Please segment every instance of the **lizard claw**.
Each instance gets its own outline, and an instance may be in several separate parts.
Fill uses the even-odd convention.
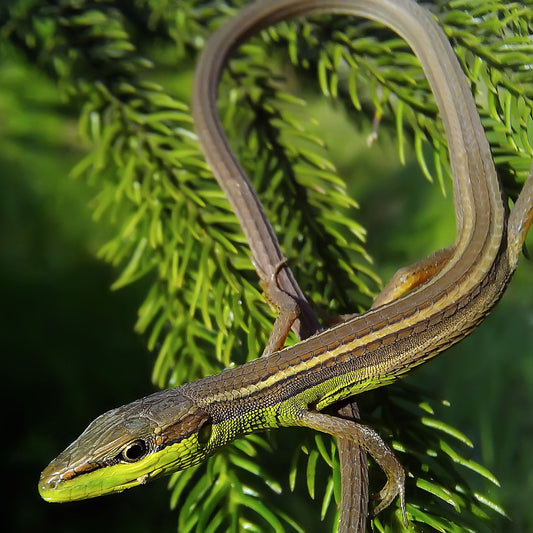
[[[388,477],[387,482],[381,491],[372,497],[372,499],[380,500],[371,514],[375,516],[384,509],[388,507],[397,496],[399,497],[403,523],[408,528],[408,522],[406,510],[405,492],[405,488],[404,484],[405,480],[405,472],[401,468],[394,472],[388,472]]]

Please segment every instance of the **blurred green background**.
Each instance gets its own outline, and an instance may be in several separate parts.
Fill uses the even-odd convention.
[[[0,54],[0,280],[2,353],[4,365],[2,393],[4,437],[8,448],[3,520],[7,520],[7,531],[167,531],[176,531],[176,515],[170,512],[165,481],[118,495],[85,502],[62,505],[45,504],[36,492],[40,470],[99,413],[153,391],[150,379],[153,356],[145,349],[144,340],[133,332],[137,308],[144,298],[146,286],[141,283],[114,293],[109,288],[117,272],[97,259],[96,252],[114,229],[106,221],[92,222],[89,204],[94,191],[85,183],[71,180],[67,173],[85,152],[76,134],[76,112],[61,102],[57,88],[39,72],[19,58]],[[490,488],[490,497],[504,506],[512,520],[497,527],[503,531],[533,531],[533,401],[533,263],[524,261],[499,307],[472,336],[407,379],[452,402],[441,416],[467,434],[477,444],[472,457],[484,464],[501,480],[502,489]],[[351,190],[361,205],[361,218],[369,230],[369,248],[384,279],[401,267],[452,241],[455,229],[449,189],[446,200],[437,186],[425,182],[413,161],[401,168],[395,143],[383,130],[379,142],[369,148],[350,119],[318,100],[312,109],[323,129],[331,132],[329,143],[341,173],[351,182]]]

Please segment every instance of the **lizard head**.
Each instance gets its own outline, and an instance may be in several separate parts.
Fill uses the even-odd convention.
[[[85,499],[120,491],[149,481],[158,476],[171,473],[200,463],[216,450],[212,437],[212,425],[210,416],[195,405],[191,400],[180,394],[179,388],[156,393],[105,413],[95,419],[79,437],[45,468],[40,477],[39,492],[46,501],[61,502]]]

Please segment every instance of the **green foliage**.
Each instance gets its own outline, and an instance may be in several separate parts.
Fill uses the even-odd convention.
[[[341,97],[346,102],[350,101],[357,111],[365,108],[378,122],[395,124],[400,160],[404,160],[405,139],[412,139],[417,159],[424,174],[431,180],[435,174],[444,188],[443,176],[449,175],[447,146],[441,123],[436,120],[437,110],[421,68],[402,39],[372,23],[357,25],[346,18],[332,18],[330,22],[304,23],[302,27],[286,24],[281,31],[293,63],[307,69],[314,69],[322,93],[327,97]],[[530,36],[533,23],[533,3],[474,0],[459,2],[439,2],[433,11],[452,43],[472,86],[483,122],[493,150],[498,171],[508,187],[526,179],[533,151],[533,98],[530,72],[533,43]]]
[[[209,33],[237,9],[220,2],[139,0],[125,12],[110,1],[68,0],[49,2],[33,0],[0,8],[0,36],[55,77],[65,98],[80,109],[79,133],[93,149],[71,172],[95,186],[94,217],[109,217],[117,226],[116,236],[101,249],[100,256],[121,269],[113,288],[120,288],[148,275],[152,285],[140,310],[136,329],[146,336],[148,347],[157,353],[152,379],[160,387],[173,386],[258,356],[266,342],[274,316],[261,295],[242,232],[226,200],[206,165],[195,136],[188,106],[167,85],[154,81],[166,65],[158,63],[158,49],[172,50],[173,60],[186,74]],[[426,176],[437,176],[443,188],[449,170],[446,140],[424,75],[403,41],[374,24],[334,16],[306,21],[286,22],[264,31],[239,50],[222,83],[220,104],[223,122],[242,163],[257,188],[285,252],[303,288],[317,306],[331,314],[362,310],[380,286],[364,247],[365,229],[354,219],[355,202],[349,198],[319,135],[307,133],[312,122],[303,99],[292,95],[286,82],[288,64],[326,96],[362,112],[363,117],[397,133],[400,161],[409,142]],[[238,441],[205,464],[171,476],[171,507],[179,509],[178,531],[303,531],[297,511],[285,507],[280,495],[306,487],[311,497],[321,501],[316,514],[331,521],[340,488],[336,447],[329,439],[300,431],[291,453],[272,438],[254,435]],[[533,85],[531,78],[533,11],[529,2],[462,1],[439,2],[434,11],[453,43],[474,90],[499,171],[511,193],[526,175],[533,152]],[[436,418],[419,393],[401,386],[363,398],[363,417],[386,435],[394,435],[393,445],[410,475],[407,486],[409,516],[430,531],[481,531],[484,520],[502,512],[497,505],[468,487],[462,473],[465,468],[496,483],[492,474],[467,458],[468,439]],[[269,474],[276,446],[280,455],[293,455],[289,477],[281,480]],[[372,522],[375,531],[390,531],[400,526],[394,507]]]

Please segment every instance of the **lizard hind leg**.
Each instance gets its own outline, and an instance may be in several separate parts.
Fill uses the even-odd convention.
[[[422,285],[437,274],[444,266],[453,255],[455,247],[451,246],[437,251],[427,257],[416,263],[402,268],[397,271],[375,299],[372,309],[396,300],[410,291]]]
[[[533,221],[533,164],[530,173],[514,206],[509,217],[508,226],[508,247],[509,263],[511,270],[515,269],[517,265],[520,254],[521,255],[528,232]]]
[[[283,260],[276,264],[270,276],[266,279],[261,279],[260,283],[266,298],[270,304],[277,308],[279,313],[275,321],[267,343],[261,356],[266,356],[276,351],[283,349],[288,335],[296,319],[305,311],[304,307],[308,302],[300,302],[283,290],[278,281],[278,275],[281,269],[286,266],[286,259]]]

